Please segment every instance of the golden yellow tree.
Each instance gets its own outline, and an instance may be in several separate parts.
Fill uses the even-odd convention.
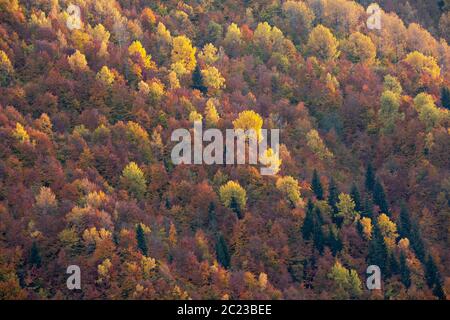
[[[330,29],[327,28],[322,25],[317,25],[311,32],[307,44],[307,50],[311,55],[315,56],[320,59],[325,60],[330,60],[339,57],[338,44],[338,40],[334,36]]]
[[[173,46],[171,54],[172,64],[172,68],[178,75],[182,75],[187,73],[191,73],[194,69],[196,65],[196,57],[195,59],[196,48],[193,47],[190,39],[183,35],[173,38]]]

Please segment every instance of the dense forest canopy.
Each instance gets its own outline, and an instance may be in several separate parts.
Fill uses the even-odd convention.
[[[372,1],[325,0],[267,0],[255,1],[217,0],[159,1],[128,0],[0,0],[0,299],[446,299],[450,294],[450,172],[450,1],[381,0],[381,29],[368,28],[366,8]],[[192,128],[194,121],[202,121],[204,127],[225,130],[231,128],[280,129],[279,161],[275,175],[262,175],[256,165],[174,165],[170,155],[175,143],[169,138],[176,128]],[[382,275],[382,290],[368,290],[366,283],[368,265],[378,265]],[[67,266],[80,266],[81,290],[66,288]]]

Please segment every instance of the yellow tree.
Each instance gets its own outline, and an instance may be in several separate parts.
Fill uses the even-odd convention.
[[[76,50],[76,52],[70,56],[68,58],[68,62],[70,66],[73,71],[84,71],[89,70],[89,69],[85,55],[80,52],[81,51]]]
[[[145,193],[146,189],[146,180],[143,172],[135,162],[130,162],[123,170],[121,178],[121,182],[122,186],[126,189],[134,196],[138,199],[141,199]]]
[[[215,104],[215,100],[211,98],[207,100],[205,110],[205,114],[206,124],[209,126],[213,126],[217,125],[218,121],[219,121],[220,117],[218,113]]]
[[[198,55],[199,60],[203,61],[206,65],[211,65],[215,63],[219,58],[218,54],[217,53],[217,49],[213,44],[209,43],[204,46],[202,50]]]
[[[389,249],[393,249],[394,248],[396,243],[396,239],[398,238],[397,227],[395,223],[391,221],[387,215],[383,213],[378,217],[377,222],[381,233],[384,238],[386,245]]]
[[[331,60],[338,57],[339,53],[338,48],[338,41],[334,36],[330,29],[327,28],[322,25],[317,25],[311,32],[307,44],[307,50],[311,55],[315,56],[320,59],[325,60]]]
[[[194,69],[196,65],[196,57],[195,59],[196,48],[193,47],[190,39],[183,35],[173,38],[173,46],[171,54],[172,65],[172,69],[179,74],[191,73]]]
[[[233,125],[235,129],[241,129],[245,131],[248,130],[254,130],[255,134],[257,135],[258,139],[262,139],[262,130],[263,120],[260,115],[255,112],[252,110],[246,110],[240,113],[239,112],[238,118],[233,121]]]
[[[333,158],[333,155],[328,149],[323,141],[320,137],[318,131],[314,129],[311,129],[307,134],[306,139],[307,137],[307,144],[308,146],[321,160]]]
[[[297,180],[294,178],[290,176],[284,176],[286,177],[281,177],[277,179],[276,183],[276,187],[285,195],[293,206],[296,207],[301,204],[301,199],[300,188]]]
[[[233,206],[237,206],[239,210],[243,210],[245,207],[247,199],[245,189],[241,187],[239,183],[234,181],[229,181],[228,183],[220,187],[219,191],[219,195],[222,202],[225,206],[234,209]]]
[[[350,61],[354,63],[362,62],[371,63],[375,62],[376,52],[376,48],[374,44],[371,39],[367,36],[359,32],[356,32],[351,34],[347,40],[342,42],[342,50]]]
[[[97,74],[96,77],[97,81],[98,80],[106,86],[108,86],[112,85],[115,79],[115,76],[110,70],[107,66],[103,66]]]
[[[224,87],[225,87],[225,80],[217,68],[210,66],[205,69],[201,71],[201,73],[203,77],[204,84],[209,88],[207,89],[220,89]]]
[[[11,62],[9,58],[5,52],[1,50],[0,51],[0,86],[7,86],[10,82],[12,78],[12,75],[14,70]]]

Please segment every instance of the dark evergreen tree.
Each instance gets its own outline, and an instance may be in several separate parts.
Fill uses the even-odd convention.
[[[235,197],[232,197],[231,200],[230,205],[230,209],[234,212],[235,212],[238,218],[239,219],[243,219],[244,217],[243,213]]]
[[[388,264],[388,251],[383,237],[379,229],[378,225],[375,224],[373,230],[372,239],[369,245],[369,252],[367,258],[367,263],[370,265],[375,265],[379,266],[381,271],[382,271],[383,275],[388,275],[389,271]]]
[[[410,270],[409,269],[406,262],[406,258],[404,254],[402,253],[401,252],[400,259],[400,277],[401,281],[406,288],[409,288],[411,284]]]
[[[387,214],[388,216],[390,215],[385,193],[383,187],[379,181],[377,180],[375,183],[373,190],[373,199],[375,204],[379,206],[381,212]]]
[[[429,256],[425,265],[425,274],[426,282],[429,288],[433,288],[438,279],[438,270],[433,258]]]
[[[204,85],[203,76],[201,73],[201,71],[199,66],[198,63],[194,70],[192,76],[192,89],[196,89],[203,93],[206,93],[207,91],[207,87]]]
[[[316,196],[318,200],[323,200],[324,198],[323,192],[323,188],[317,171],[318,170],[314,169],[313,174],[312,181],[311,183],[313,191]]]
[[[333,178],[330,179],[330,180],[328,192],[328,203],[332,209],[335,216],[338,212],[337,204],[339,200],[339,198],[338,200],[339,192],[338,188]]]
[[[29,260],[30,265],[38,267],[42,266],[41,265],[41,257],[39,249],[36,243],[34,241],[33,243],[30,251]]]
[[[230,266],[230,256],[228,246],[222,234],[220,234],[217,238],[216,244],[215,249],[216,247],[216,254],[217,260],[224,268],[228,269]]]
[[[314,247],[318,250],[320,254],[323,254],[324,249],[324,245],[325,241],[323,233],[322,226],[317,223],[316,223],[314,227],[314,238],[313,236]]]
[[[398,226],[399,224],[399,232],[402,237],[405,237],[409,239],[411,236],[411,223],[409,213],[405,204],[402,204],[399,218],[400,220]]]
[[[342,250],[342,243],[338,235],[333,232],[331,228],[329,228],[329,231],[327,239],[327,244],[331,250],[334,257],[336,254]]]
[[[433,290],[433,294],[441,300],[446,300],[446,296],[443,290],[441,281],[437,281]]]
[[[210,202],[208,208],[208,215],[209,227],[215,232],[217,228],[217,217],[215,211],[215,206],[214,202]]]
[[[445,300],[446,298],[445,292],[443,291],[442,284],[442,279],[439,271],[432,257],[430,256],[429,256],[425,265],[425,276],[427,284],[430,289],[432,289],[433,294],[441,300]]]
[[[314,207],[312,202],[310,198],[308,201],[306,213],[303,225],[301,231],[302,231],[302,235],[304,240],[310,240],[314,230],[314,211],[313,213]]]
[[[442,106],[447,109],[450,110],[450,88],[446,86],[443,86],[441,90],[441,98]]]
[[[372,219],[373,217],[373,204],[369,196],[367,194],[364,201],[364,208],[363,206],[362,216],[364,217],[368,217]]]
[[[374,186],[375,182],[375,173],[374,173],[372,165],[369,163],[369,164],[366,171],[365,178],[365,186],[367,191],[373,191]]]
[[[352,184],[351,190],[350,194],[355,204],[355,210],[361,213],[363,210],[362,204],[361,201],[361,197],[358,188],[356,184]]]
[[[141,225],[142,224],[138,224],[136,228],[136,239],[138,248],[144,256],[147,256],[148,251],[147,242],[144,231]]]
[[[411,232],[409,240],[410,240],[411,246],[415,252],[416,255],[419,260],[423,263],[425,263],[425,251],[423,241],[420,232],[419,227],[417,223],[413,223],[412,225]]]
[[[399,273],[399,266],[396,258],[394,254],[392,252],[389,257],[389,265],[388,270],[391,275],[394,275]]]

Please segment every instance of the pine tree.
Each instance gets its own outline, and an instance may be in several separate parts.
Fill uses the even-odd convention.
[[[147,256],[148,251],[147,242],[144,231],[141,225],[142,224],[138,224],[136,228],[136,236],[137,244],[138,248],[144,256]]]
[[[42,266],[41,265],[41,257],[39,249],[36,243],[34,241],[33,243],[30,252],[29,261],[30,265],[38,267]]]
[[[409,269],[406,263],[406,258],[404,254],[402,253],[401,252],[400,259],[400,273],[401,281],[406,288],[409,288],[411,284],[410,270]]]
[[[450,88],[445,86],[441,90],[441,98],[442,106],[447,109],[450,110]]]
[[[200,69],[199,65],[197,64],[192,75],[192,89],[196,89],[203,93],[207,93],[207,88],[204,84],[203,76]]]
[[[409,239],[411,235],[411,223],[409,213],[407,208],[405,204],[402,204],[400,214],[399,229],[399,233],[402,237],[407,238]]]
[[[369,245],[369,252],[367,258],[367,263],[370,265],[376,265],[380,267],[380,269],[384,275],[388,275],[388,252],[387,247],[384,241],[384,239],[377,224],[375,224],[373,231],[372,239]]]
[[[423,263],[425,262],[425,250],[422,238],[420,232],[419,227],[417,223],[412,224],[411,234],[409,239],[410,241],[412,249],[413,248],[418,259]]]
[[[339,198],[338,200],[339,192],[339,191],[335,182],[333,178],[331,178],[330,181],[328,193],[328,203],[332,209],[335,216],[338,212],[337,204],[339,200]]]
[[[240,219],[243,219],[243,215],[239,205],[235,197],[233,196],[231,199],[230,205],[230,209],[238,215],[236,216]]]
[[[373,217],[373,204],[369,196],[367,195],[366,194],[364,201],[364,205],[363,209],[362,214],[363,217],[367,217],[372,219]]]
[[[361,202],[361,198],[357,185],[353,183],[352,185],[350,194],[355,204],[355,209],[356,211],[361,213],[363,210],[362,204]]]
[[[228,246],[222,234],[218,234],[220,235],[217,237],[216,246],[216,254],[217,260],[224,268],[228,269],[230,266],[230,257],[229,253]]]
[[[314,210],[314,214],[315,220],[313,223],[313,233],[314,231],[313,240],[315,248],[319,251],[320,254],[323,254],[324,246],[325,241],[322,228],[323,220],[320,210],[317,206]]]
[[[383,186],[381,184],[378,180],[374,183],[373,194],[374,203],[379,206],[381,212],[386,214],[386,215],[390,216],[389,209],[387,202],[386,197]]]
[[[373,191],[374,186],[375,182],[375,176],[372,165],[369,162],[369,164],[366,171],[365,180],[365,186],[367,191]]]
[[[312,233],[313,235],[314,223],[314,217],[313,212],[314,206],[310,198],[308,201],[305,219],[301,230],[302,231],[302,235],[304,240],[308,240],[311,239]]]
[[[210,202],[210,203],[208,207],[208,219],[210,228],[215,232],[217,228],[217,217],[215,211],[215,206],[214,202]]]
[[[429,256],[425,265],[425,276],[427,284],[429,288],[433,288],[433,287],[436,282],[438,278],[438,270],[436,265],[432,257],[430,256]]]
[[[388,268],[391,275],[394,275],[399,273],[399,266],[396,258],[394,254],[392,252],[389,257],[389,268]]]
[[[334,257],[336,254],[342,250],[342,243],[340,239],[339,238],[338,234],[334,233],[332,229],[333,228],[329,228],[329,231],[327,239],[327,244],[331,250]]]
[[[313,191],[319,201],[324,199],[323,193],[323,189],[318,173],[316,169],[314,169],[313,174],[312,181],[311,183]]]

